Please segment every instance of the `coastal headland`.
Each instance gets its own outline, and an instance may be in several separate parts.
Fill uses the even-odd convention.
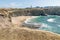
[[[22,26],[22,24],[26,19],[28,19],[28,18],[32,18],[32,16],[17,16],[17,17],[15,16],[12,17],[12,16],[9,16],[5,14],[3,15],[3,14],[1,14],[1,16],[0,16],[0,40],[60,40],[60,34],[55,34],[51,32],[43,31],[43,30],[31,29],[32,28],[24,27],[24,26]],[[2,13],[1,11],[0,13]],[[5,17],[4,15],[6,15]]]

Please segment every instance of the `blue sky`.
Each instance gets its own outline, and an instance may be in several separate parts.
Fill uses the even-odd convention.
[[[60,0],[0,0],[0,8],[23,8],[33,6],[33,7],[38,6],[42,7],[47,6],[60,6]]]

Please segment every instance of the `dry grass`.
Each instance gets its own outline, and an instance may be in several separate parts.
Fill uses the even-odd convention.
[[[43,31],[36,30],[32,29],[24,28],[4,28],[0,30],[0,40],[60,40],[60,36],[47,32]]]

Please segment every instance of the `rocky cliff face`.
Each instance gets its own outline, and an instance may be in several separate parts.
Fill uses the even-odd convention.
[[[43,10],[45,9],[15,9],[13,10],[9,9],[11,10],[5,9],[0,9],[0,13],[5,16],[9,16],[7,15],[11,16],[15,16],[13,17],[20,16],[41,16],[39,15],[45,16],[47,13]]]
[[[12,16],[41,16],[39,15],[45,16],[47,14],[44,14],[44,11],[39,9],[24,9],[20,10],[13,10],[12,13],[9,14]]]
[[[7,9],[0,9],[0,15],[2,12],[2,15],[9,16],[16,16],[14,17],[19,16],[38,16],[43,15],[41,16],[52,15],[60,15],[60,6],[59,8],[57,7],[53,7],[55,8],[51,7],[51,8],[49,7],[47,8],[34,8],[22,9],[18,8],[20,9],[13,8],[15,9],[11,8]]]

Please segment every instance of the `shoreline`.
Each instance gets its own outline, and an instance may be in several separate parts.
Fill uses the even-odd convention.
[[[33,24],[29,24],[28,22],[30,19],[38,17],[39,16],[34,17],[34,16],[30,18],[29,18],[24,21],[25,22],[25,26],[28,26],[28,28],[32,28],[32,29],[36,28],[38,30],[37,28],[40,28],[38,27],[34,27],[37,25],[34,26]],[[47,32],[51,32],[51,33],[59,35],[58,33],[54,33],[54,32],[49,31]],[[43,31],[45,31],[44,29]],[[38,24],[39,24],[39,23],[38,22]]]
[[[12,24],[14,25],[18,25],[18,26],[22,25],[23,22],[29,18],[31,18],[31,16],[19,16],[17,17],[12,17]]]
[[[32,17],[25,20],[24,22],[26,23],[30,20],[39,16],[32,16]]]
[[[25,27],[33,29],[34,29],[38,27],[32,26],[32,28],[30,24],[30,26],[28,25],[27,27],[26,23],[24,26],[22,26],[25,21],[27,24],[27,21],[33,18],[36,18],[36,16],[21,16],[19,17],[20,19],[19,27]],[[47,32],[51,32],[51,33],[59,35],[59,34],[49,31]],[[44,29],[43,31],[45,31]],[[16,23],[16,25],[17,25],[17,24]],[[39,29],[37,29],[37,30],[38,30]]]

